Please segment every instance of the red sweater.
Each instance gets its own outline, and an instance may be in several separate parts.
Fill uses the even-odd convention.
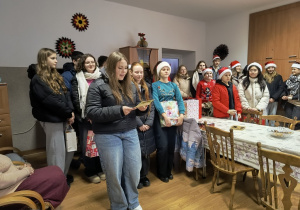
[[[216,81],[214,80],[209,81],[211,82],[206,82],[205,80],[201,80],[198,84],[197,86],[196,95],[196,99],[202,99],[202,102],[205,102],[212,101],[212,92],[214,85],[215,87]]]
[[[213,91],[212,92],[213,97],[212,101],[213,109],[213,116],[219,118],[228,118],[229,116],[230,115],[226,112],[229,110],[229,98],[227,88],[223,85],[217,83],[214,87]],[[235,109],[239,115],[242,111],[242,109],[240,100],[237,89],[236,88],[234,84],[233,86],[232,84]]]

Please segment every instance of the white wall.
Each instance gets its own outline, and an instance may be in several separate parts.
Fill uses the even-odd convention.
[[[220,44],[226,44],[229,49],[229,54],[227,58],[223,61],[221,63],[222,66],[228,66],[232,60],[236,60],[240,61],[243,67],[247,64],[248,42],[249,16],[252,13],[284,5],[292,3],[297,2],[297,0],[285,0],[280,3],[273,4],[263,7],[255,9],[250,11],[244,12],[227,17],[218,19],[213,21],[206,22],[206,60],[210,66],[212,58],[213,50]]]
[[[139,39],[138,32],[142,32],[146,34],[146,38],[151,48],[159,48],[159,58],[161,58],[161,48],[167,48],[196,51],[196,61],[205,55],[205,44],[206,36],[205,23],[137,8],[123,5],[102,0],[53,0],[49,1],[31,0],[0,0],[0,48],[1,52],[0,61],[0,67],[25,67],[32,63],[36,62],[36,56],[39,49],[43,47],[55,48],[55,41],[62,36],[67,37],[74,41],[76,45],[76,49],[86,53],[89,52],[97,57],[103,54],[107,55],[120,47],[131,46],[135,46]],[[86,15],[90,23],[87,31],[81,32],[75,30],[70,22],[73,15],[78,12]],[[58,67],[61,67],[68,59],[60,58],[58,62]]]

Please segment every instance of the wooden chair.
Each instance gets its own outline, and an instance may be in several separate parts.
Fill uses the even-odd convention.
[[[260,124],[261,126],[262,122],[261,118],[263,111],[252,111],[244,109],[242,111],[242,118],[243,122],[253,123],[256,124]]]
[[[49,203],[44,201],[41,195],[38,193],[34,191],[28,190],[22,190],[24,191],[19,191],[11,193],[0,198],[0,206],[4,206],[8,207],[11,205],[19,204],[23,206],[25,205],[31,209],[40,209],[42,210],[49,209],[53,210],[55,208]]]
[[[300,210],[300,191],[294,191],[297,185],[297,180],[290,176],[293,171],[290,166],[300,167],[300,157],[298,156],[280,152],[278,152],[262,149],[260,142],[257,142],[257,147],[259,159],[261,179],[262,183],[262,192],[263,196],[261,199],[262,204],[268,209],[280,209],[289,210],[292,206],[296,209]],[[283,163],[284,165],[282,168],[284,172],[281,174],[277,174],[276,164],[278,167],[278,163]],[[270,173],[270,167],[274,169]],[[277,179],[280,179],[278,184]],[[273,182],[270,182],[272,178]],[[264,159],[266,160],[264,163]]]
[[[270,121],[275,121],[275,125],[276,127],[280,126],[287,127],[292,130],[296,129],[295,128],[295,125],[300,121],[297,121],[297,117],[294,117],[294,119],[292,119],[285,117],[281,115],[262,115],[261,118],[262,119]]]
[[[233,209],[233,201],[237,176],[237,174],[243,173],[251,170],[253,176],[254,184],[256,191],[258,203],[260,204],[260,200],[258,191],[257,174],[257,170],[251,167],[246,166],[235,162],[234,151],[234,146],[233,131],[231,128],[229,133],[227,132],[215,127],[208,126],[206,121],[205,126],[207,138],[209,146],[211,162],[213,166],[214,170],[214,175],[212,181],[211,193],[215,192],[214,191],[214,187],[218,171],[232,176],[231,196],[229,205],[229,209]]]

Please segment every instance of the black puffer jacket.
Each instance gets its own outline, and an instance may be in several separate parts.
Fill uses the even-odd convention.
[[[143,116],[138,116],[136,117],[137,121],[137,126],[138,134],[140,142],[141,150],[143,156],[147,156],[154,152],[156,149],[155,141],[154,136],[153,125],[155,110],[154,104],[152,102],[151,106],[150,113]],[[150,126],[150,129],[144,132],[139,130],[139,127],[143,125],[143,124],[146,125]],[[142,87],[141,90],[141,94],[143,98],[144,101],[145,99],[145,91]],[[148,88],[150,96],[150,99],[152,99],[151,90],[151,88],[149,84],[147,83]]]
[[[72,117],[73,107],[69,92],[65,93],[61,91],[62,94],[58,94],[54,93],[50,87],[36,74],[35,66],[30,64],[28,71],[28,76],[31,80],[30,85],[30,92],[29,92],[32,109],[32,113],[35,118],[40,121],[45,122],[52,122],[54,123],[59,122],[63,122],[67,121],[67,119]]]
[[[136,116],[147,114],[147,110],[142,112],[137,109],[129,114],[125,116],[124,115],[122,110],[122,106],[135,107],[140,101],[138,97],[136,88],[132,83],[132,87],[134,103],[132,103],[129,99],[127,100],[123,99],[122,104],[118,105],[113,95],[110,87],[108,83],[109,78],[103,69],[101,69],[101,77],[98,79],[92,82],[89,88],[87,96],[86,107],[87,118],[92,120],[93,132],[97,134],[107,134],[119,132],[123,132],[128,131],[132,129],[136,129],[137,124],[136,121]]]

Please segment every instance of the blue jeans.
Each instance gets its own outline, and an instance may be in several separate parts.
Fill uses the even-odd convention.
[[[94,138],[98,149],[101,161],[102,168],[106,175],[107,189],[110,202],[112,210],[118,209],[119,210],[123,209],[125,210],[129,209],[133,209],[139,206],[137,185],[138,185],[140,177],[141,163],[141,153],[139,141],[136,128],[125,132],[120,132],[112,134],[95,134]]]
[[[277,112],[278,102],[272,102],[274,103],[269,103],[266,109],[266,112],[263,114],[270,115],[276,115]],[[270,121],[270,125],[269,124],[268,120],[266,120],[265,125],[266,125],[273,126],[274,128],[275,122],[276,121]]]

